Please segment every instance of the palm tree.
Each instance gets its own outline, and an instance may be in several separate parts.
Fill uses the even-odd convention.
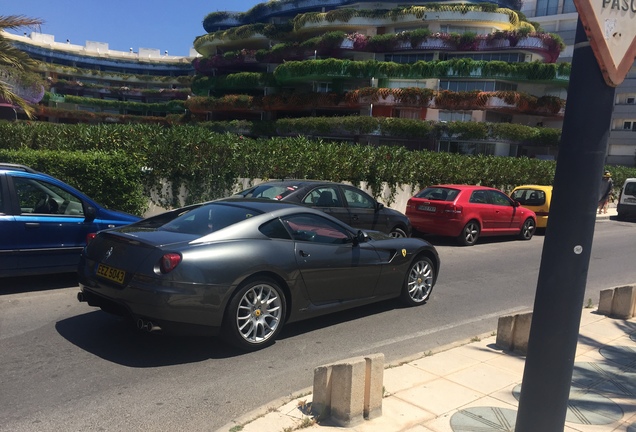
[[[3,35],[4,30],[12,30],[24,27],[39,27],[43,22],[42,20],[29,18],[20,15],[8,16],[0,16],[0,100],[4,100],[18,106],[23,109],[26,115],[30,118],[33,116],[34,110],[26,101],[14,93],[10,84],[4,79],[14,71],[20,73],[29,72],[33,70],[35,63],[27,54],[14,47]]]

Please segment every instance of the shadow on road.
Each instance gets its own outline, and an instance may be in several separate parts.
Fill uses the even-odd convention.
[[[493,244],[515,242],[515,241],[522,242],[526,240],[517,239],[517,236],[480,236],[474,246],[467,246],[459,245],[456,238],[452,237],[427,234],[417,232],[413,234],[413,237],[421,238],[436,246],[452,246],[460,248],[469,247],[479,247],[480,244]],[[538,237],[542,237],[545,236],[545,229],[537,229],[534,235]]]
[[[28,292],[51,290],[76,286],[78,286],[78,279],[76,273],[63,273],[61,274],[53,274],[32,276],[14,277],[9,277],[0,279],[0,295],[5,294],[12,294]]]
[[[225,344],[220,337],[190,336],[182,336],[160,333],[150,333],[138,330],[131,320],[108,314],[100,310],[89,312],[56,322],[56,330],[64,338],[81,349],[107,361],[130,367],[143,368],[166,366],[242,356],[259,355],[258,353],[247,353]],[[368,316],[400,308],[402,304],[397,300],[391,300],[286,325],[277,339],[282,340],[299,336],[329,326],[341,324]]]
[[[76,346],[105,360],[130,367],[139,368],[157,367],[197,362],[215,358],[229,358],[243,353],[226,345],[219,338],[177,336],[144,332],[137,330],[131,321],[96,310],[92,312],[67,318],[56,323],[56,329],[60,335]]]
[[[292,323],[285,326],[278,337],[279,340],[298,336],[315,330],[348,322],[397,309],[408,308],[400,300],[396,299],[375,303],[346,310],[302,321]],[[427,308],[426,304],[424,304],[420,307]]]

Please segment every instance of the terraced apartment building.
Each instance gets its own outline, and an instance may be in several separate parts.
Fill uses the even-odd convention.
[[[46,93],[37,108],[37,119],[43,121],[70,123],[129,122],[145,122],[160,123],[181,117],[185,111],[184,103],[191,94],[191,83],[194,73],[191,57],[171,56],[156,49],[140,48],[135,52],[132,47],[128,52],[109,50],[108,43],[88,41],[83,45],[55,41],[54,35],[33,32],[28,35],[3,34],[11,43],[37,61],[37,70],[45,79]],[[196,52],[192,51],[192,57],[196,56]]]
[[[243,13],[215,12],[208,15],[202,24],[208,33],[197,38],[193,46],[201,56],[194,63],[197,74],[192,89],[197,96],[186,103],[188,108],[208,120],[276,120],[278,133],[296,134],[309,132],[322,137],[374,144],[397,144],[442,151],[509,156],[555,157],[559,136],[551,133],[561,128],[569,73],[569,63],[556,63],[564,46],[559,37],[540,30],[521,13],[517,0],[502,0],[496,3],[435,3],[424,1],[280,0],[262,3]],[[402,120],[419,120],[433,125],[429,134],[410,136],[399,129]],[[328,119],[320,131],[308,131],[308,123],[300,120],[307,117]],[[376,119],[362,126],[347,127],[344,122],[352,117]]]

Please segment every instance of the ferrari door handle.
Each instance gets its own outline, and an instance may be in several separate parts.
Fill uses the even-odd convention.
[[[310,254],[305,252],[302,250],[299,251],[299,252],[302,257],[309,257],[310,255]]]

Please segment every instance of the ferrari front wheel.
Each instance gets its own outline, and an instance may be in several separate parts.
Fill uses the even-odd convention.
[[[423,256],[419,256],[414,259],[409,268],[404,284],[401,295],[402,301],[409,306],[416,306],[425,303],[429,298],[431,294],[435,280],[435,268],[432,262],[428,257]]]

